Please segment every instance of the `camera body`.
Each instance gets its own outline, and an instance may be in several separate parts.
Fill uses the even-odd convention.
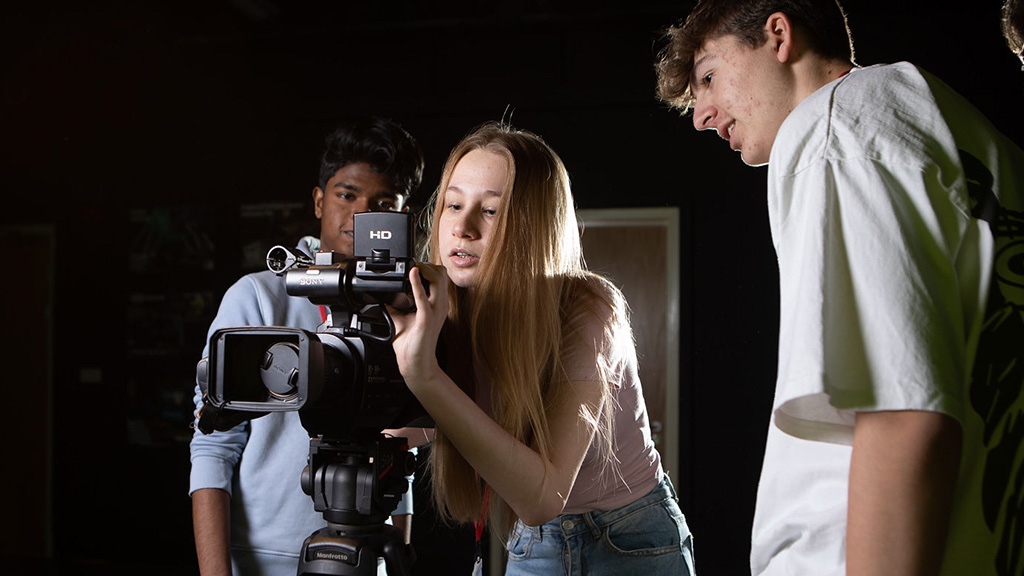
[[[381,431],[409,426],[432,427],[432,420],[406,386],[398,368],[392,344],[396,331],[385,305],[407,312],[415,308],[409,274],[415,265],[408,213],[373,212],[354,215],[354,257],[321,252],[314,257],[278,246],[267,252],[268,267],[283,278],[288,296],[303,297],[322,307],[326,321],[314,332],[282,326],[232,327],[218,330],[210,337],[210,356],[199,363],[196,376],[204,396],[197,426],[204,433],[231,429],[238,424],[273,412],[296,411],[311,438],[307,464],[300,474],[300,485],[328,524],[307,537],[299,554],[298,576],[344,575],[369,576],[377,574],[377,559],[383,557],[390,574],[408,574],[415,555],[398,528],[384,524],[409,487],[408,479],[416,465],[405,438],[385,436]]]
[[[231,327],[218,330],[211,336],[208,366],[199,366],[199,381],[205,397],[198,424],[201,431],[227,430],[242,422],[275,411],[298,411],[304,428],[313,436],[349,440],[376,437],[382,429],[432,424],[401,378],[391,345],[394,330],[383,304],[405,311],[415,308],[408,274],[415,265],[408,213],[372,212],[354,215],[354,254],[351,259],[332,252],[320,252],[313,258],[277,245],[268,252],[268,267],[284,279],[289,296],[303,297],[331,311],[316,333],[289,327]]]

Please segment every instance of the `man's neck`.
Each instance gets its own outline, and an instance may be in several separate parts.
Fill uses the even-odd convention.
[[[854,65],[848,62],[832,61],[826,66],[825,75],[827,78],[826,84],[843,76],[850,72],[854,67]]]
[[[812,59],[802,63],[800,68],[795,71],[797,80],[796,91],[801,101],[822,87],[850,72],[854,67],[852,63],[835,60]]]

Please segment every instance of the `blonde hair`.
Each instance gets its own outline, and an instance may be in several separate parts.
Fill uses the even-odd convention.
[[[608,282],[586,271],[567,170],[555,152],[536,134],[489,122],[469,134],[451,152],[432,202],[429,256],[432,262],[440,262],[438,231],[448,185],[457,163],[472,150],[483,149],[500,155],[508,161],[508,177],[471,295],[453,285],[449,327],[465,337],[490,385],[492,414],[495,421],[517,439],[548,459],[554,443],[544,410],[564,388],[553,384],[566,380],[562,363],[562,346],[569,318],[587,303],[605,321],[611,309],[613,321],[605,327],[608,333],[628,327],[622,296]],[[478,521],[482,505],[480,481],[472,468],[438,427],[433,445],[431,467],[434,498],[442,518],[448,521]],[[612,455],[611,432],[613,405],[605,400],[602,414],[584,415],[596,427],[600,456]],[[490,520],[505,535],[518,518],[507,504],[493,493]],[[596,310],[603,301],[605,311]]]

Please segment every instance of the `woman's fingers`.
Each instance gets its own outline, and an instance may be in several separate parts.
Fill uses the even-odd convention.
[[[417,263],[415,269],[410,271],[410,282],[412,286],[413,295],[419,309],[429,303],[435,305],[447,302],[448,283],[447,270],[443,267],[425,263]]]
[[[415,326],[419,326],[424,329],[443,321],[448,312],[448,282],[447,272],[443,266],[436,266],[426,263],[417,263],[415,267],[409,271],[409,280],[416,309],[400,312],[388,306],[388,310],[396,325],[398,333],[402,333]]]
[[[430,291],[432,295],[435,293],[435,287],[440,288],[446,295],[448,282],[447,271],[444,267],[427,263],[416,263],[416,273],[431,287]],[[419,287],[423,289],[422,282]]]
[[[422,307],[423,303],[430,299],[423,284],[422,272],[420,270],[419,264],[416,264],[409,273],[409,278],[414,299],[418,308]]]

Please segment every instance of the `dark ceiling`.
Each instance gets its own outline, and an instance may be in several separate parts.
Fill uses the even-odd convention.
[[[392,2],[233,0],[182,2],[26,3],[8,8],[0,24],[2,175],[14,196],[38,196],[28,190],[67,191],[67,201],[150,203],[208,201],[212,194],[273,198],[289,187],[310,188],[320,138],[338,118],[369,112],[397,117],[422,141],[428,153],[428,178],[435,174],[447,149],[472,125],[511,114],[514,123],[546,135],[565,158],[577,183],[600,190],[600,204],[617,203],[613,190],[639,183],[655,204],[673,203],[675,173],[690,157],[702,168],[712,161],[742,171],[731,154],[711,138],[688,133],[688,120],[678,120],[654,99],[652,63],[658,31],[686,14],[691,3],[644,0]],[[907,59],[922,65],[963,91],[1010,134],[1024,134],[1020,104],[1024,91],[1024,77],[998,35],[998,0],[972,3],[970,8],[941,14],[932,2],[879,3],[846,1],[861,64]],[[21,218],[37,219],[50,206],[28,200]]]

